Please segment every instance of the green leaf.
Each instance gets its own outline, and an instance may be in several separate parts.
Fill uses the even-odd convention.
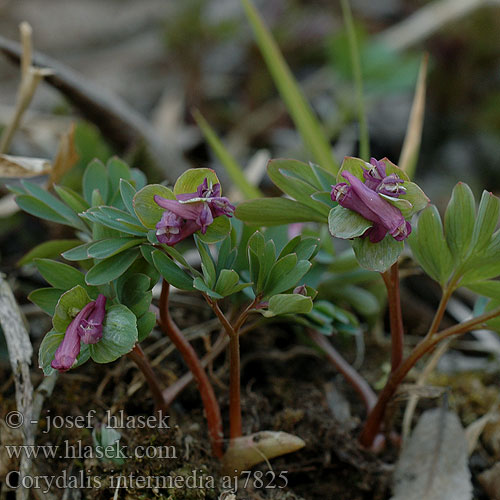
[[[214,289],[215,292],[224,297],[235,293],[240,291],[245,288],[252,285],[246,283],[239,285],[239,276],[237,272],[233,270],[226,269],[222,269]]]
[[[89,205],[82,196],[73,190],[65,186],[59,186],[55,185],[54,188],[57,193],[62,200],[77,213],[81,213],[91,207]]]
[[[122,305],[113,305],[106,311],[106,315],[103,324],[103,337],[98,343],[89,345],[90,357],[97,363],[109,363],[130,352],[138,341],[137,321],[135,315],[126,307]]]
[[[381,242],[375,243],[370,242],[369,238],[357,238],[353,240],[353,247],[357,260],[361,267],[372,271],[385,272],[390,266],[396,262],[404,247],[403,241],[396,241],[391,235],[387,234],[385,238]]]
[[[267,310],[257,310],[266,317],[270,317],[287,314],[305,314],[311,312],[313,305],[312,298],[297,294],[279,294],[270,298],[268,308]]]
[[[146,275],[141,273],[137,273],[127,277],[125,274],[123,282],[120,287],[118,295],[120,303],[128,307],[138,318],[147,312],[151,303],[152,298],[151,285],[151,279]]]
[[[29,195],[20,195],[15,198],[17,204],[21,209],[30,214],[37,217],[64,225],[71,225],[67,219],[41,201]]]
[[[401,185],[405,188],[406,192],[399,197],[398,200],[402,200],[409,202],[410,206],[407,208],[397,204],[397,202],[393,203],[396,207],[400,209],[404,217],[409,220],[415,214],[422,210],[428,205],[430,201],[429,199],[418,185],[412,182],[406,181]]]
[[[219,216],[214,219],[213,223],[209,225],[205,234],[202,234],[199,230],[195,233],[198,238],[202,241],[207,244],[213,244],[218,242],[222,240],[230,233],[231,229],[231,223],[228,217],[224,216]]]
[[[271,271],[268,283],[266,283],[265,290],[265,296],[268,297],[283,292],[292,288],[307,274],[312,265],[309,261],[301,260],[294,267],[292,271],[280,276],[276,276],[277,273],[274,266]],[[281,268],[286,272],[287,267],[281,264]],[[284,257],[285,260],[294,253]],[[278,266],[280,260],[274,265]]]
[[[470,253],[476,253],[483,249],[488,244],[497,225],[500,211],[500,200],[490,192],[484,191],[483,192],[474,226],[472,237]]]
[[[423,210],[419,217],[417,226],[413,228],[413,231],[408,240],[415,258],[427,274],[443,285],[447,282],[453,269],[453,259],[445,239],[440,215],[437,209],[434,205],[430,205]]]
[[[62,341],[66,333],[61,333],[50,331],[45,336],[40,345],[39,352],[39,366],[43,371],[46,376],[51,375],[55,370],[51,367],[51,363],[54,359],[55,353],[59,345]],[[72,368],[75,368],[85,363],[90,358],[89,346],[85,344],[81,343],[81,349],[75,363]]]
[[[355,212],[346,208],[339,206],[337,206],[331,209],[328,219],[329,231],[332,236],[343,239],[349,239],[361,236],[374,224]]]
[[[65,239],[63,240],[52,240],[39,244],[26,254],[18,261],[17,265],[22,266],[32,262],[36,258],[54,258],[59,256],[60,254],[81,244],[81,241],[76,239]]]
[[[73,267],[63,263],[47,259],[35,259],[34,262],[38,270],[48,283],[50,283],[53,287],[68,290],[76,285],[80,285],[86,288],[84,275],[79,271]]]
[[[195,193],[199,185],[203,183],[205,178],[207,178],[210,185],[211,182],[214,185],[220,182],[214,170],[207,168],[193,168],[185,171],[177,180],[174,186],[173,191],[175,195],[191,193]]]
[[[85,279],[87,284],[96,286],[100,285],[107,284],[121,276],[132,264],[135,261],[139,254],[139,249],[131,249],[100,261],[91,268],[87,273]]]
[[[117,231],[111,237],[115,236],[120,237],[120,233],[124,233],[136,236],[145,237],[147,232],[145,228],[129,221],[124,217],[129,215],[128,213],[112,207],[94,207],[83,213],[82,216],[86,219]],[[107,237],[106,233],[103,237]],[[101,240],[105,238],[97,238]]]
[[[130,238],[105,239],[94,243],[88,247],[87,252],[89,257],[97,259],[104,259],[118,254],[130,248],[145,242],[146,240],[142,238]]]
[[[77,285],[61,295],[59,300],[55,308],[55,312],[52,320],[55,332],[64,332],[74,318],[91,300],[86,290],[82,286]]]
[[[184,290],[193,291],[193,278],[184,271],[166,255],[159,250],[157,250],[152,253],[154,263],[156,268],[168,283],[177,288]]]
[[[109,185],[107,169],[101,161],[94,159],[87,167],[84,173],[82,181],[82,189],[85,200],[93,207],[92,198],[94,190],[98,190],[105,204],[108,198]]]
[[[83,222],[78,216],[76,212],[47,191],[36,184],[26,181],[22,181],[23,186],[29,194],[33,196],[66,219],[66,224],[86,232],[87,228]]]
[[[156,316],[154,312],[148,311],[137,319],[138,338],[138,342],[142,342],[152,331],[156,324]]]
[[[455,259],[461,260],[468,252],[472,238],[474,227],[476,213],[474,196],[468,185],[460,182],[453,189],[452,195],[447,207],[444,220],[446,240],[449,248]]]
[[[65,290],[54,288],[41,288],[36,290],[35,290],[28,295],[28,299],[39,307],[45,312],[51,316],[53,316],[55,312],[56,305],[64,291]]]
[[[466,285],[468,286],[466,287],[482,296],[491,298],[500,301],[500,281],[491,281],[482,281]]]
[[[162,185],[156,184],[146,186],[136,193],[133,199],[133,204],[135,213],[144,226],[150,229],[155,229],[156,225],[160,220],[165,210],[154,202],[154,196],[157,195],[164,198],[174,200],[176,199],[174,193],[168,188]]]
[[[262,288],[265,293],[270,296],[285,291],[294,285],[285,288],[280,287],[280,283],[283,279],[287,280],[290,276],[288,276],[292,273],[294,279],[295,275],[295,268],[297,264],[297,256],[293,252],[287,255],[274,262],[274,257],[272,260],[270,270],[263,275],[265,285]],[[298,281],[298,277],[294,284]]]
[[[136,215],[134,208],[133,201],[136,191],[134,187],[128,181],[124,179],[120,179],[120,186],[119,184],[121,196],[124,205],[130,214]]]
[[[284,198],[262,198],[241,203],[236,209],[235,216],[248,224],[255,226],[272,226],[288,224],[298,222],[318,222],[325,223],[327,217],[313,209],[296,201]]]
[[[303,140],[306,147],[313,155],[316,162],[326,169],[335,173],[338,169],[338,165],[334,157],[328,140],[323,133],[321,124],[315,117],[313,112],[303,95],[279,49],[271,34],[263,22],[258,12],[250,0],[242,0],[246,14],[255,34],[257,43],[271,75]]]
[[[233,183],[245,198],[257,198],[262,196],[262,192],[248,181],[246,177],[243,169],[225,147],[213,129],[198,110],[194,110],[193,115],[206,140],[225,169]]]
[[[96,243],[92,240],[91,242],[85,243],[63,253],[62,256],[65,259],[69,261],[80,261],[84,260],[89,259],[88,252],[89,247]]]
[[[224,297],[220,294],[211,289],[205,282],[202,278],[198,277],[194,278],[193,283],[194,288],[208,295],[213,298],[218,300],[223,298]]]
[[[108,160],[107,164],[107,168],[110,186],[110,194],[113,195],[119,190],[120,186],[120,181],[123,179],[127,181],[131,179],[131,172],[129,166],[122,160],[115,156]]]
[[[215,285],[216,279],[216,273],[215,264],[209,249],[204,243],[200,241],[196,238],[195,240],[201,260],[201,265],[205,281],[210,289]]]

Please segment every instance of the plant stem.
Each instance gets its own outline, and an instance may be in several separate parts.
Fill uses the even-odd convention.
[[[168,405],[164,398],[157,378],[144,352],[138,343],[136,344],[133,349],[127,356],[133,361],[134,361],[143,374],[148,384],[155,403],[156,410],[166,414]]]
[[[365,406],[367,413],[369,413],[376,404],[377,398],[374,392],[366,381],[338,352],[323,334],[313,329],[309,329],[308,332],[311,339],[323,350],[331,364],[337,369],[360,396]]]
[[[443,294],[430,327],[425,337],[431,337],[438,329],[440,325],[444,315],[446,308],[451,296],[455,289],[455,282],[451,282],[443,291]]]
[[[217,316],[229,338],[230,368],[230,439],[234,439],[242,436],[241,390],[240,371],[240,356],[239,333],[241,327],[244,323],[248,316],[249,311],[259,302],[260,297],[256,297],[242,312],[236,320],[233,326],[223,313],[216,301],[205,295],[205,298]]]
[[[394,372],[400,365],[403,359],[404,334],[400,298],[398,262],[395,262],[388,271],[381,274],[387,289],[390,321],[391,339],[391,372]]]
[[[197,382],[198,387],[205,411],[208,427],[212,442],[212,448],[214,456],[221,458],[223,454],[222,444],[223,436],[222,420],[219,406],[211,383],[194,349],[185,338],[180,330],[172,319],[168,308],[169,284],[163,279],[160,300],[160,326],[172,341],[181,354]]]
[[[410,354],[390,376],[385,386],[379,395],[378,399],[376,404],[368,416],[359,438],[360,443],[366,447],[370,447],[374,439],[380,428],[386,409],[388,403],[394,394],[398,386],[403,380],[406,375],[421,357],[432,349],[438,343],[448,337],[465,333],[477,326],[495,317],[500,315],[500,307],[489,312],[477,317],[444,330],[434,335],[426,337],[418,344],[414,348]]]

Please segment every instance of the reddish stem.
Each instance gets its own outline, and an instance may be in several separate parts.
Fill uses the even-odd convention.
[[[391,372],[393,372],[401,365],[403,358],[404,335],[400,298],[398,261],[396,261],[389,270],[381,274],[387,289],[388,300],[390,321],[391,339]]]
[[[357,391],[364,403],[368,414],[376,404],[377,398],[374,392],[366,381],[338,352],[323,334],[315,330],[309,329],[308,332],[311,339],[323,350],[331,364],[340,372],[351,386]]]
[[[133,349],[128,355],[129,358],[134,361],[143,374],[149,386],[155,403],[156,410],[166,413],[168,405],[164,397],[156,376],[145,354],[140,345],[136,344]]]
[[[432,336],[427,336],[418,344],[414,348],[410,354],[399,366],[396,370],[392,372],[385,386],[379,396],[376,404],[368,416],[359,438],[360,443],[367,448],[371,446],[375,437],[379,430],[384,417],[387,405],[399,385],[410,370],[422,356],[431,350],[438,343],[448,337],[465,333],[477,326],[495,317],[500,315],[500,307],[489,312],[477,317],[444,330]]]
[[[229,338],[230,356],[230,439],[239,438],[242,434],[241,392],[240,369],[240,351],[239,338],[240,330],[247,318],[249,313],[261,299],[259,295],[244,309],[234,323],[234,327],[221,310],[217,302],[206,295],[205,298],[217,316]]]
[[[219,405],[217,400],[211,383],[196,353],[172,319],[168,309],[169,284],[163,279],[160,301],[160,326],[167,334],[181,354],[197,383],[204,407],[209,431],[212,441],[212,446],[213,454],[220,459],[223,455],[222,443],[223,437],[223,433],[222,422]]]

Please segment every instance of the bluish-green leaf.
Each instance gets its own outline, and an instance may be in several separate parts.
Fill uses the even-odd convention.
[[[369,221],[357,213],[339,205],[331,209],[328,218],[328,223],[330,234],[335,237],[343,239],[349,239],[361,236],[374,224],[370,221]]]
[[[38,358],[39,360],[39,366],[43,371],[46,376],[51,375],[55,370],[51,367],[51,363],[54,359],[55,353],[65,334],[64,332],[59,333],[59,332],[50,331],[45,336],[40,345]],[[90,358],[89,346],[85,344],[81,343],[81,349],[75,363],[72,368],[76,368],[86,362]]]
[[[134,248],[100,261],[91,268],[87,273],[85,277],[87,284],[96,286],[109,283],[122,275],[129,268],[139,255],[139,249]]]
[[[267,310],[258,310],[266,317],[270,317],[287,314],[302,314],[309,313],[312,309],[313,303],[310,297],[297,294],[279,294],[270,298],[268,308]]]
[[[381,242],[375,243],[370,242],[369,238],[357,238],[353,240],[353,247],[357,260],[361,267],[372,271],[385,272],[390,266],[396,262],[404,247],[403,241],[396,241],[391,235],[387,234],[385,238]]]
[[[128,249],[145,242],[146,240],[142,238],[130,238],[105,239],[94,243],[87,248],[87,253],[89,257],[97,259],[104,259],[120,253]]]
[[[223,297],[222,295],[216,292],[210,287],[208,286],[202,278],[198,277],[194,278],[193,283],[194,288],[202,292],[215,299],[222,299]]]
[[[471,190],[467,184],[460,182],[453,189],[452,195],[447,207],[444,220],[446,240],[453,256],[457,259],[462,259],[468,252],[472,238],[474,227],[476,213],[474,196]]]
[[[120,179],[120,191],[122,200],[124,205],[130,214],[136,215],[134,208],[133,201],[136,191],[134,187],[125,179]]]
[[[34,262],[41,275],[45,278],[46,281],[56,288],[67,290],[77,285],[80,285],[86,288],[84,275],[78,270],[73,267],[66,264],[48,259],[35,259]]]
[[[153,184],[146,186],[136,193],[133,200],[133,204],[135,213],[144,226],[150,229],[155,229],[157,223],[160,221],[165,209],[159,206],[154,200],[154,196],[157,195],[164,198],[175,200],[174,192],[165,186],[158,184]]]
[[[52,240],[39,244],[26,254],[18,261],[17,265],[22,266],[32,262],[36,258],[57,258],[60,254],[81,244],[81,241],[76,239],[65,239],[63,240]]]
[[[193,278],[185,272],[165,254],[158,250],[157,250],[152,253],[155,266],[165,280],[173,286],[179,289],[193,291]]]
[[[447,282],[453,269],[453,259],[445,239],[440,215],[437,209],[434,205],[430,205],[423,210],[419,217],[417,226],[413,228],[413,231],[409,238],[409,242],[415,258],[427,274],[443,285]]]
[[[55,312],[56,305],[64,291],[65,290],[54,288],[41,288],[36,290],[35,290],[28,295],[28,299],[39,307],[45,312],[51,316],[53,316]]]
[[[484,191],[482,196],[473,230],[470,252],[474,252],[476,253],[483,249],[489,242],[497,225],[500,211],[500,200],[490,192]]]
[[[313,209],[296,201],[284,198],[262,198],[241,203],[236,209],[235,216],[248,224],[254,226],[272,226],[288,224],[298,222],[317,222],[326,223],[327,217]]]
[[[137,319],[138,338],[138,342],[142,342],[149,335],[156,324],[156,316],[154,312],[148,311]]]
[[[98,343],[89,345],[90,356],[96,363],[109,363],[130,352],[138,341],[137,321],[135,315],[126,307],[122,305],[114,305],[107,309],[105,318],[103,324],[103,337]]]
[[[100,193],[105,204],[108,198],[109,185],[107,169],[101,161],[94,159],[87,167],[84,173],[82,181],[82,189],[85,200],[92,206],[92,193],[97,189]]]
[[[55,312],[52,320],[55,332],[64,332],[74,318],[91,300],[86,290],[82,286],[77,285],[61,295],[55,308]]]

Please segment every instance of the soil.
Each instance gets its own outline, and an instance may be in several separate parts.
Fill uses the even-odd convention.
[[[126,394],[141,378],[133,364],[125,358],[112,364],[102,366],[90,362],[78,369],[60,376],[53,395],[44,405],[37,441],[39,445],[58,445],[60,450],[69,450],[70,459],[36,459],[34,469],[38,476],[77,476],[87,487],[80,498],[93,499],[126,498],[197,499],[332,499],[353,500],[389,498],[392,473],[398,450],[387,448],[379,456],[360,448],[356,439],[364,412],[363,407],[335,371],[305,341],[292,325],[284,323],[251,332],[242,338],[242,402],[245,434],[263,430],[281,430],[301,437],[307,443],[304,449],[255,467],[250,478],[244,475],[240,478],[235,498],[220,484],[223,479],[218,461],[212,458],[199,397],[192,383],[170,407],[168,423],[171,428],[121,429],[121,443],[129,449],[151,445],[162,458],[131,458],[121,464],[85,457],[93,445],[92,430],[71,428],[69,419],[62,428],[54,428],[57,416],[70,417],[85,416],[95,409],[92,425],[105,420],[108,411],[115,416],[139,426],[139,417],[155,414],[152,401],[145,385],[131,395]],[[492,376],[479,379],[475,376],[435,379],[432,384],[454,386],[452,404],[469,422],[488,411],[498,392]],[[227,384],[228,380],[227,359],[218,359],[212,368],[223,415],[228,415]],[[175,352],[155,368],[160,378],[166,385],[185,372],[182,361]],[[15,408],[13,382],[9,383],[10,371],[3,366],[0,372],[1,380],[8,381],[2,386],[0,418]],[[380,367],[386,355],[385,349],[372,345],[365,368],[373,380],[383,374]],[[192,315],[193,307],[178,305],[173,312],[184,327],[210,317],[210,311],[200,308],[198,315]],[[341,421],[336,419],[329,396],[332,386],[347,399],[351,416]],[[472,470],[480,472],[495,462],[482,448],[470,458]],[[63,490],[52,489],[53,497],[37,493],[36,498],[60,498]],[[278,480],[280,473],[287,479],[287,488],[271,487],[282,485]],[[202,353],[205,343],[198,339],[193,345]],[[140,483],[140,477],[150,477],[149,489]],[[35,369],[34,381],[37,385],[43,376]],[[114,497],[118,481],[122,482],[119,497]],[[476,499],[486,498],[477,485]],[[170,488],[168,482],[176,477],[179,483]],[[146,347],[157,341],[154,336],[145,342]],[[13,492],[6,494],[5,500],[15,497]],[[396,412],[396,425],[401,414]]]

